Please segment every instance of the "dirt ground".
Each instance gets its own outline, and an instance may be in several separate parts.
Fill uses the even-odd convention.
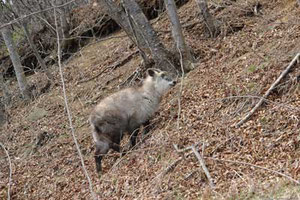
[[[199,17],[195,1],[190,1],[180,8],[179,12],[187,44],[193,51],[196,58],[195,69],[185,76],[164,98],[159,111],[153,120],[154,127],[146,138],[131,151],[123,157],[111,150],[103,161],[104,174],[100,177],[96,174],[93,154],[94,148],[88,122],[89,113],[100,99],[124,86],[124,82],[141,64],[141,59],[132,43],[122,31],[116,33],[99,42],[91,42],[64,64],[64,77],[66,84],[68,100],[72,115],[72,121],[85,163],[93,184],[93,188],[100,199],[296,199],[300,199],[300,185],[295,183],[300,180],[300,107],[299,62],[293,69],[280,83],[264,103],[245,124],[238,128],[233,126],[249,112],[295,56],[300,50],[300,9],[295,0],[261,0],[258,14],[252,12],[256,1],[238,1],[230,3],[214,3],[211,7],[214,14],[223,25],[221,35],[216,38],[208,38],[202,22]],[[52,66],[57,84],[49,92],[37,97],[27,105],[20,103],[12,106],[8,111],[10,118],[8,123],[1,127],[0,140],[8,150],[12,165],[11,199],[91,199],[88,182],[83,172],[71,133],[63,98],[62,87],[57,66]],[[163,14],[152,22],[167,48],[174,48],[167,14]],[[5,152],[0,149],[0,199],[7,198],[9,166]],[[174,143],[181,149],[195,144],[203,158],[215,185],[212,189],[198,161],[192,151],[186,151],[183,155],[175,151]],[[30,76],[30,82],[41,83],[45,77],[41,73]],[[115,68],[109,67],[129,57],[125,65]],[[127,147],[127,137],[123,143],[123,148]],[[11,88],[17,83],[11,82]],[[180,97],[180,109],[178,102]]]

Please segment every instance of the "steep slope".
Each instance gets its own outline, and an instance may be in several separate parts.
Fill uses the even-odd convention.
[[[89,45],[83,49],[67,63],[64,69],[68,98],[73,116],[73,122],[85,161],[99,199],[265,199],[300,199],[300,188],[287,178],[277,173],[283,173],[296,180],[300,180],[300,114],[299,67],[299,63],[269,97],[268,101],[253,115],[251,119],[239,128],[233,126],[256,104],[258,100],[276,79],[300,49],[299,8],[294,0],[275,1],[262,0],[259,15],[255,15],[252,11],[254,3],[241,1],[228,5],[224,4],[224,8],[212,7],[219,20],[224,22],[221,36],[215,39],[206,37],[203,29],[204,25],[198,20],[195,2],[191,1],[180,9],[180,17],[185,28],[184,32],[188,44],[193,50],[198,59],[197,68],[191,72],[164,98],[160,111],[152,121],[156,126],[147,137],[138,146],[121,159],[117,153],[110,152],[103,162],[105,174],[100,178],[96,176],[93,155],[93,144],[87,119],[90,111],[101,98],[123,86],[124,81],[137,69],[141,61],[130,40],[120,31],[106,40]],[[9,110],[10,122],[1,129],[0,140],[9,150],[13,165],[13,174],[12,195],[13,199],[90,199],[87,181],[83,174],[71,135],[66,115],[58,73],[56,68],[57,85],[50,93],[42,95],[28,105],[19,105]],[[177,153],[173,144],[183,148],[195,144],[203,158],[216,186],[212,191],[195,155],[190,154],[180,161],[181,154]],[[173,47],[168,19],[164,13],[160,19],[152,22],[169,48]],[[5,198],[7,194],[8,166],[3,150],[1,150],[0,197]],[[182,88],[180,117],[178,115],[178,98],[182,83]],[[37,73],[30,78],[37,82],[41,79]],[[114,65],[125,59],[124,65],[113,68]],[[37,112],[44,113],[41,117],[33,114]],[[37,111],[38,107],[45,112]],[[126,149],[126,140],[123,145]]]

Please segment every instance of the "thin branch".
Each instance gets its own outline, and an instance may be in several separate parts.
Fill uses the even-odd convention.
[[[240,126],[250,118],[257,109],[261,106],[264,101],[276,86],[281,80],[281,79],[287,75],[293,65],[298,61],[300,54],[299,52],[293,59],[283,72],[280,75],[267,91],[256,105],[246,116],[235,125],[235,127],[239,127]]]
[[[192,146],[189,146],[185,148],[179,149],[177,144],[173,144],[173,146],[177,152],[178,153],[183,153],[187,151],[191,150]],[[199,142],[195,144],[193,145],[196,146],[200,144],[202,142]]]
[[[175,169],[175,168],[179,163],[179,162],[183,160],[183,157],[181,157],[179,158],[174,161],[166,168],[155,178],[158,178],[163,177],[174,169]]]
[[[51,30],[55,32],[56,31],[54,27],[45,19],[41,17],[37,16],[37,18],[44,22],[45,24],[49,26]]]
[[[300,183],[300,181],[293,179],[292,177],[280,172],[270,169],[256,165],[249,163],[241,161],[236,161],[224,159],[221,159],[209,157],[204,157],[207,159],[215,160],[216,161],[227,162],[237,164],[241,164],[246,165],[257,168],[265,170],[279,175],[287,178],[293,182],[299,185]]]
[[[274,101],[266,99],[260,96],[246,95],[241,95],[239,96],[230,96],[222,98],[217,98],[213,101],[222,101],[229,99],[242,98],[255,98],[259,99],[263,98],[264,101],[270,103],[274,104],[281,107],[285,107],[292,110],[300,111],[300,109],[296,107],[292,107],[285,104],[278,103]],[[208,101],[212,101],[213,100],[206,100]]]
[[[161,180],[161,178],[165,176],[168,173],[174,169],[175,169],[175,168],[179,163],[179,162],[183,160],[183,157],[181,157],[179,158],[174,161],[166,168],[161,171],[157,176],[152,179],[148,187],[144,189],[144,192],[143,192],[139,195],[137,199],[145,199],[141,197],[143,196],[141,195],[145,194],[143,193],[150,190],[149,186],[153,186],[151,185],[155,182],[155,186],[152,188],[156,188],[156,189],[161,185],[155,181],[162,181]]]
[[[206,175],[207,179],[208,177],[209,184],[211,188],[214,188],[215,186],[213,182],[212,178],[206,166],[202,157],[197,150],[196,151],[194,144],[191,148],[193,152],[198,160],[203,170]]]
[[[0,145],[4,150],[7,156],[9,164],[9,175],[8,190],[7,199],[10,200],[10,192],[11,188],[12,176],[12,166],[10,157],[8,152],[4,145],[0,142]]]
[[[180,150],[176,144],[173,144],[174,147],[178,153],[184,153],[185,151],[192,150],[192,151],[195,155],[199,162],[203,170],[206,175],[207,179],[208,177],[209,185],[212,187],[210,188],[214,188],[215,186],[212,179],[210,174],[206,166],[202,157],[196,149],[195,146],[196,146],[201,142],[198,142],[198,143],[188,147],[181,149]],[[191,154],[190,152],[188,155]]]
[[[56,13],[56,9],[54,9],[55,24],[57,37],[58,55],[58,62],[59,70],[61,78],[64,99],[65,105],[67,112],[72,135],[78,154],[80,158],[82,167],[85,175],[88,181],[89,185],[90,192],[93,199],[96,200],[98,199],[95,192],[93,190],[93,185],[86,168],[85,166],[83,157],[78,143],[75,135],[75,131],[72,122],[72,118],[71,113],[69,108],[68,103],[67,97],[66,90],[63,73],[62,69],[61,58],[61,49],[60,38],[58,30],[58,26]]]
[[[5,27],[13,24],[18,22],[19,21],[34,15],[44,12],[49,11],[54,9],[63,7],[72,3],[76,1],[75,0],[71,0],[71,1],[65,3],[61,5],[55,6],[49,7],[51,8],[45,8],[47,9],[37,11],[29,14],[27,15],[22,16],[13,20],[12,20],[9,22],[1,25],[0,28],[1,29]]]
[[[177,121],[177,130],[179,130],[179,125],[181,113],[181,98],[183,89],[184,77],[185,73],[184,75],[183,57],[182,53],[181,51],[178,45],[178,43],[176,46],[178,51],[180,55],[180,59],[181,73],[182,73],[181,76],[180,88],[179,93],[178,102],[178,106]]]

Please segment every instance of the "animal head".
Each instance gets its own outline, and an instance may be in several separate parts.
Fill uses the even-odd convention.
[[[157,69],[151,68],[147,70],[147,76],[145,80],[144,81],[144,85],[146,88],[150,87],[154,87],[154,88],[159,94],[163,94],[168,91],[168,89],[176,84],[176,81],[171,76],[168,72]]]

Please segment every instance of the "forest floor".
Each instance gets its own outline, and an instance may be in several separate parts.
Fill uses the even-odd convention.
[[[209,39],[203,30],[204,25],[199,19],[195,1],[191,1],[180,8],[179,12],[187,43],[197,57],[196,68],[185,76],[164,98],[159,111],[153,120],[154,127],[145,139],[123,157],[112,151],[103,159],[103,175],[99,178],[95,171],[94,148],[88,121],[89,113],[100,99],[124,86],[124,82],[141,64],[141,59],[132,43],[122,31],[109,35],[106,40],[90,43],[64,64],[64,75],[69,105],[72,113],[72,121],[88,172],[92,180],[94,189],[100,199],[300,199],[300,186],[294,182],[300,180],[300,87],[299,83],[300,67],[299,62],[269,96],[267,102],[260,107],[248,121],[239,128],[233,126],[249,112],[295,56],[300,50],[300,10],[295,0],[260,0],[259,12],[256,16],[253,12],[254,1],[238,1],[221,9],[214,7],[214,13],[223,24],[221,36]],[[1,127],[0,140],[8,150],[12,164],[11,199],[66,199],[91,199],[88,182],[83,172],[71,133],[64,103],[62,88],[58,68],[53,65],[52,70],[56,78],[56,84],[49,93],[38,96],[31,102],[14,104],[8,111],[10,118],[8,123]],[[173,48],[169,22],[166,13],[151,22],[168,48]],[[194,145],[204,159],[216,187],[211,188],[205,175],[194,154],[187,151],[184,158],[174,148],[175,143],[180,149]],[[0,199],[7,198],[9,166],[5,152],[0,149]],[[45,79],[44,74],[38,73],[28,77],[32,83],[42,83]],[[110,67],[128,57],[124,65],[116,68]],[[180,96],[181,112],[178,116],[178,100]],[[11,81],[11,86],[17,92],[16,83]],[[121,145],[126,149],[127,137]]]

